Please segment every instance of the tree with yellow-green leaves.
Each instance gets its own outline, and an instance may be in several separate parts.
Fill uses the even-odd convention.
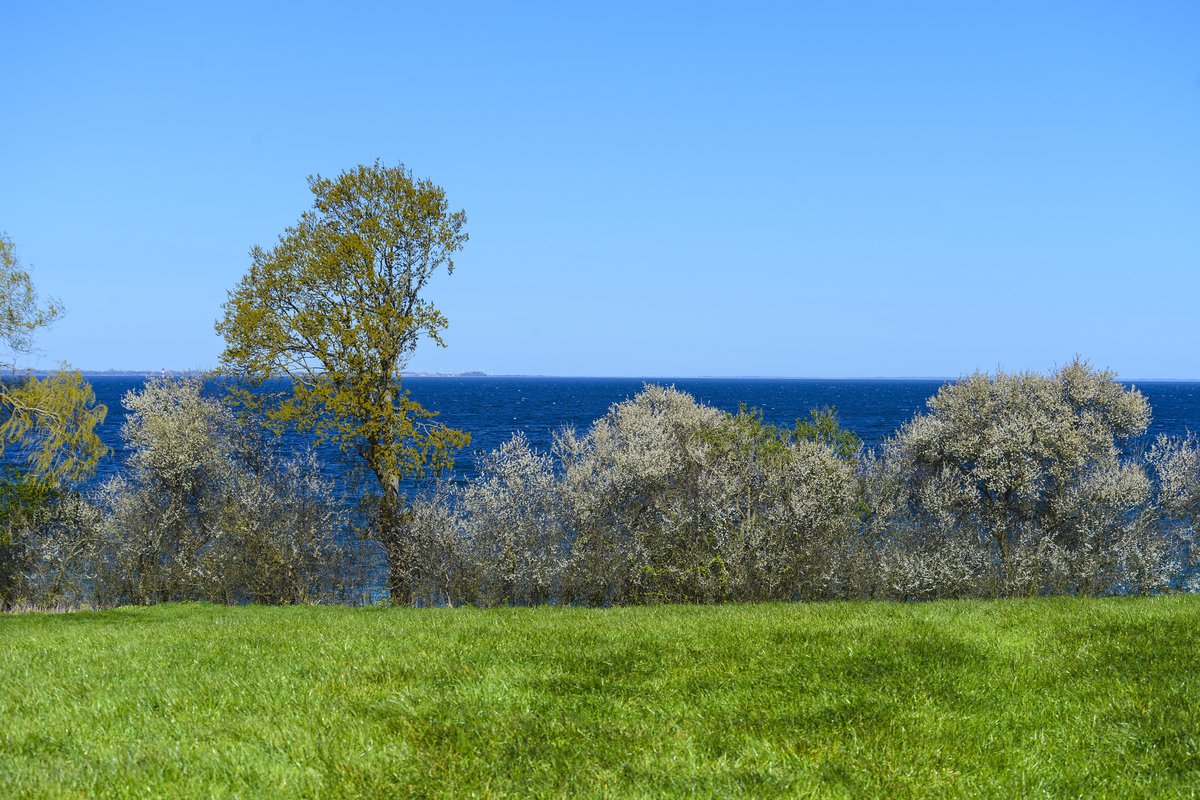
[[[450,210],[443,189],[427,179],[417,179],[402,165],[391,167],[379,163],[360,165],[333,178],[309,177],[314,206],[285,231],[272,249],[253,248],[250,269],[230,295],[216,328],[227,343],[221,358],[223,373],[236,380],[241,401],[259,410],[279,429],[294,426],[357,456],[378,483],[378,510],[371,532],[386,552],[392,601],[410,603],[417,564],[402,482],[450,468],[455,453],[469,442],[469,435],[436,422],[436,413],[421,407],[402,386],[400,374],[423,337],[442,347],[447,318],[424,296],[429,281],[438,270],[454,271],[453,257],[467,241],[465,212]],[[287,391],[267,393],[262,385],[275,376],[288,379]]]
[[[53,299],[41,304],[29,273],[16,258],[12,239],[0,234],[0,344],[7,352],[0,359],[0,367],[6,374],[0,384],[0,445],[7,461],[21,463],[30,476],[49,482],[83,478],[91,474],[107,449],[94,430],[106,416],[106,406],[96,404],[94,393],[78,371],[64,369],[41,378],[18,372],[18,359],[33,352],[34,334],[57,320],[63,313],[62,305]],[[11,459],[10,448],[19,448],[21,458]]]
[[[0,607],[4,604],[15,572],[20,569],[22,555],[13,540],[14,532],[30,522],[32,515],[47,506],[63,482],[89,477],[108,450],[95,431],[104,419],[108,409],[97,402],[93,390],[79,372],[65,368],[41,378],[19,370],[19,361],[33,352],[35,334],[58,319],[64,311],[56,300],[40,301],[29,272],[16,257],[13,240],[0,233],[0,352],[0,456],[5,464],[0,477]]]

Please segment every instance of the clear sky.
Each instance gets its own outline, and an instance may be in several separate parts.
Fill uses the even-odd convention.
[[[433,283],[429,295],[450,318],[446,350],[424,345],[409,364],[415,370],[591,375],[955,376],[978,368],[1048,369],[1078,353],[1127,377],[1200,378],[1200,3],[1196,2],[1009,2],[992,3],[542,3],[6,3],[0,11],[0,223],[42,290],[63,300],[69,315],[42,338],[41,368],[65,359],[85,369],[214,366],[222,345],[212,328],[255,243],[267,246],[310,205],[305,178],[373,161],[402,162],[445,187],[453,207],[467,210],[471,238],[453,276]]]

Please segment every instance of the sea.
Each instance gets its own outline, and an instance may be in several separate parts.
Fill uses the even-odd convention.
[[[762,410],[765,421],[789,428],[815,408],[835,407],[842,426],[856,433],[868,448],[877,445],[923,409],[945,379],[614,378],[466,376],[462,377],[407,377],[402,383],[416,401],[440,414],[439,422],[471,433],[471,444],[457,457],[452,478],[464,482],[476,474],[476,458],[500,445],[520,431],[536,449],[550,449],[554,434],[565,427],[585,429],[612,405],[632,397],[648,383],[672,386],[693,396],[700,402],[735,413],[741,404]],[[1200,381],[1147,381],[1132,384],[1148,398],[1154,416],[1149,430],[1138,446],[1144,446],[1160,433],[1172,435],[1200,430]],[[99,483],[119,471],[126,455],[120,432],[125,418],[123,395],[144,386],[146,375],[88,375],[99,402],[108,406],[108,416],[98,433],[112,451],[100,465],[93,482]],[[331,477],[340,478],[351,466],[335,447],[317,448],[324,469]],[[305,437],[293,436],[281,440],[280,448],[306,445]],[[206,390],[216,395],[220,389],[212,384]]]

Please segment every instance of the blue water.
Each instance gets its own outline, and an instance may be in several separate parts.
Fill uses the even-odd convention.
[[[733,412],[740,402],[761,409],[767,422],[789,427],[815,407],[836,406],[842,425],[858,434],[868,446],[879,443],[920,410],[943,382],[939,380],[712,379],[556,378],[520,377],[468,377],[460,378],[407,378],[403,385],[428,409],[441,412],[440,422],[472,433],[471,446],[457,458],[456,476],[469,479],[474,473],[474,455],[496,448],[516,432],[522,430],[536,448],[549,448],[554,432],[567,425],[582,429],[604,414],[610,405],[634,396],[647,380],[673,386],[693,394],[699,401]],[[1148,436],[1200,431],[1200,382],[1150,382],[1136,384],[1152,404],[1153,420]],[[99,434],[114,452],[101,465],[96,479],[100,481],[118,469],[123,457],[120,429],[125,417],[121,402],[124,392],[141,387],[145,378],[122,376],[89,376],[98,400],[109,407],[108,417]],[[339,452],[327,446],[320,454],[329,471],[335,474],[344,469]]]

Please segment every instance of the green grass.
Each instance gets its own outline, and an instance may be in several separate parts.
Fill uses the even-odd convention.
[[[598,610],[443,610],[170,606],[60,615],[0,615],[0,796],[64,797],[726,796],[935,797],[939,796],[1200,797],[1200,597],[1147,599],[669,607]]]

